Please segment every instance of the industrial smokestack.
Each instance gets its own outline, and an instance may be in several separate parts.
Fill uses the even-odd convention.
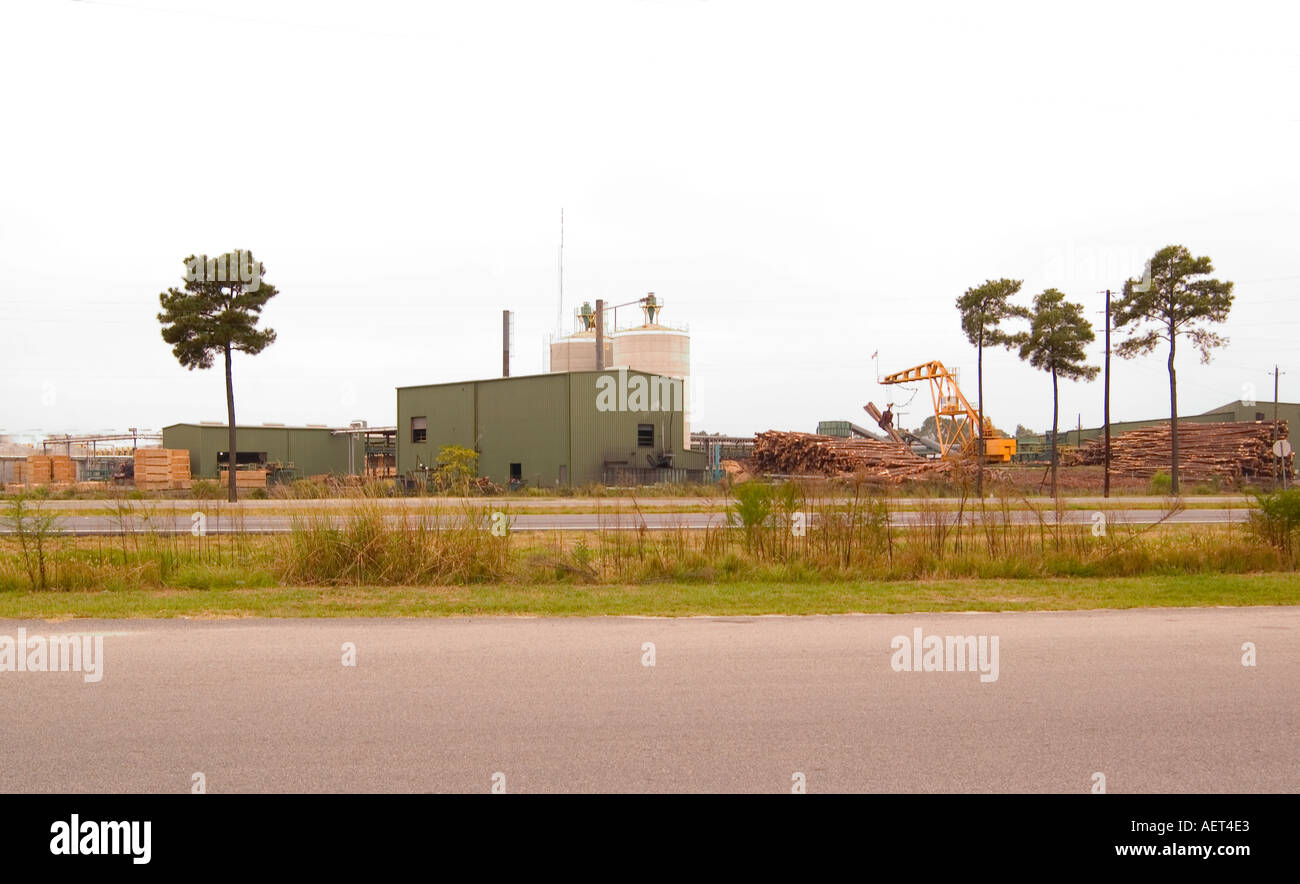
[[[596,370],[601,371],[605,369],[604,358],[604,325],[603,320],[604,312],[602,299],[597,299],[595,311],[596,349]]]
[[[510,377],[510,360],[512,345],[513,318],[511,310],[503,310],[503,377]]]

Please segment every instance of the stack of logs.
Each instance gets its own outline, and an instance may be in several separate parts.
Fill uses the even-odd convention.
[[[1274,428],[1272,422],[1237,422],[1207,423],[1179,422],[1179,478],[1194,482],[1224,479],[1235,481],[1268,479],[1273,473],[1275,460],[1272,450]],[[1170,424],[1164,424],[1133,430],[1111,438],[1111,470],[1118,474],[1148,479],[1159,471],[1169,472],[1171,465],[1171,439]],[[1064,465],[1098,465],[1104,463],[1104,440],[1100,437],[1088,441],[1072,454],[1062,459]],[[1278,427],[1278,438],[1287,439],[1287,423],[1281,420]]]
[[[793,475],[858,476],[894,482],[945,474],[951,470],[951,463],[918,457],[905,445],[871,439],[853,439],[795,432],[768,431],[756,435],[750,462],[756,472]]]

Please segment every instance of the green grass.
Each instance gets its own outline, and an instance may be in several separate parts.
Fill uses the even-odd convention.
[[[486,585],[433,587],[267,587],[218,590],[170,589],[133,589],[60,593],[0,592],[0,618],[58,620],[76,618],[407,617],[480,616],[580,616],[643,615],[656,616],[873,613],[1119,609],[1141,607],[1300,605],[1300,573],[1260,573],[1256,574],[1163,576],[1135,578],[925,581],[883,582],[860,580],[808,584],[751,582],[725,584],[669,583],[626,585]]]

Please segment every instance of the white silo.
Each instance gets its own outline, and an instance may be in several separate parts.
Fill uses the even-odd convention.
[[[591,371],[596,369],[596,353],[594,313],[590,303],[584,303],[582,307],[576,314],[579,330],[565,337],[552,340],[550,344],[550,372]],[[604,363],[607,367],[614,363],[614,348],[612,338],[607,334],[604,343],[605,356]]]
[[[614,345],[612,364],[671,378],[682,379],[682,438],[684,450],[690,449],[690,342],[688,330],[664,326],[659,322],[662,305],[652,292],[639,301],[644,319],[640,326],[615,331],[612,336]],[[594,342],[591,346],[594,361]]]

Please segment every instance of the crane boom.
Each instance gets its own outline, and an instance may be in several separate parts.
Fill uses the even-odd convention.
[[[931,392],[936,424],[936,434],[942,456],[947,458],[954,452],[971,451],[975,449],[975,429],[979,424],[979,414],[963,395],[955,378],[940,361],[934,360],[886,376],[879,382],[886,385],[928,382]],[[985,457],[992,460],[1009,461],[1016,450],[1016,440],[996,437],[991,422],[985,417],[984,422]],[[944,417],[949,419],[946,427]]]

